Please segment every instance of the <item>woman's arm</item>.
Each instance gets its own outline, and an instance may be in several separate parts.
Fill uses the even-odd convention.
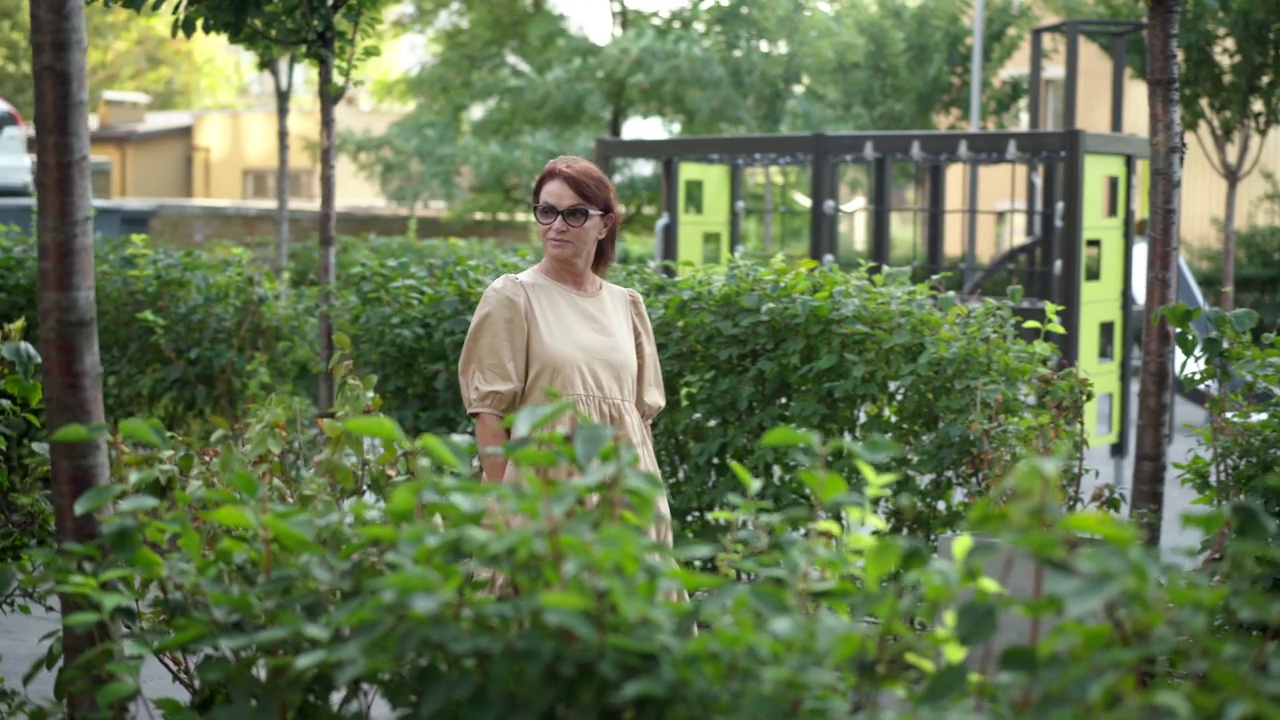
[[[475,433],[480,460],[484,478],[493,482],[501,482],[505,474],[508,460],[504,457],[497,453],[508,440],[508,433],[502,426],[502,417],[489,413],[477,413],[475,420]]]

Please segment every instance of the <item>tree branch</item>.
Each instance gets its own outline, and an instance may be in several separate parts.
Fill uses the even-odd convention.
[[[1258,144],[1252,161],[1248,164],[1246,168],[1240,175],[1241,179],[1248,177],[1255,171],[1259,163],[1264,150],[1265,150],[1265,136]]]
[[[339,98],[345,97],[350,85],[353,73],[353,66],[356,49],[359,45],[359,31],[361,23],[365,15],[365,11],[361,10],[356,16],[351,33],[351,39],[346,61],[343,70],[343,81],[342,88],[338,95]]]
[[[1237,181],[1242,178],[1241,170],[1247,157],[1253,136],[1250,125],[1244,124],[1240,130],[1238,144],[1235,162],[1230,168],[1232,174],[1232,178]]]
[[[1199,128],[1191,133],[1192,134],[1207,160],[1214,171],[1222,177],[1226,178],[1225,170],[1219,168],[1218,162],[1221,160],[1220,154],[1217,160],[1215,160],[1215,153],[1210,153],[1201,135]],[[1215,149],[1219,148],[1215,138]],[[1223,152],[1218,149],[1218,153]]]

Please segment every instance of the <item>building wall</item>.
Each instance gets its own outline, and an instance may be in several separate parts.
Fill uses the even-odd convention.
[[[125,176],[127,194],[146,197],[167,198],[178,198],[189,197],[191,192],[191,136],[185,133],[180,135],[164,135],[133,142],[126,147],[128,164]]]
[[[197,117],[193,135],[193,197],[216,199],[274,199],[274,186],[278,152],[277,119],[274,111],[208,112]],[[290,192],[297,202],[318,201],[320,176],[319,155],[319,112],[311,110],[290,112],[290,167],[293,174]],[[341,205],[386,205],[383,195],[375,182],[364,177],[349,158],[339,156],[335,168],[335,189]],[[342,104],[335,112],[335,123],[340,130],[381,132],[402,115],[394,112],[362,111]],[[250,175],[269,178],[270,188],[266,195],[252,192],[253,185],[262,181]],[[257,190],[268,189],[257,184]]]
[[[274,177],[278,156],[277,119],[273,112],[243,112],[227,111],[203,113],[196,117],[192,133],[192,197],[229,200],[246,200],[246,173],[261,172]],[[295,197],[310,198],[318,196],[318,166],[309,146],[318,136],[318,123],[313,123],[310,115],[292,112],[289,119],[290,143],[290,169],[309,177],[310,183],[296,183],[292,189]],[[271,192],[265,200],[275,196]]]
[[[115,198],[122,197],[125,185],[122,168],[125,164],[125,151],[127,147],[127,143],[123,141],[92,141],[90,155],[99,157],[110,167],[108,184],[109,190],[105,196]]]
[[[1214,249],[1221,243],[1221,234],[1215,226],[1224,215],[1226,184],[1213,168],[1217,159],[1205,133],[1206,144],[1203,148],[1191,132],[1186,135],[1186,151],[1181,192],[1180,235],[1186,252],[1191,256]],[[1081,129],[1097,132],[1111,132],[1111,59],[1095,42],[1081,38],[1079,46],[1079,71],[1077,123]],[[1264,171],[1280,171],[1280,133],[1274,133],[1262,143],[1257,170],[1241,183],[1236,220],[1238,226],[1246,226],[1256,214],[1255,209],[1268,188]],[[1149,120],[1146,82],[1126,70],[1122,132],[1141,137],[1148,136]],[[1010,198],[1008,169],[985,169],[980,178],[979,209],[993,212],[999,204],[1022,200],[1023,191]],[[1065,72],[1065,36],[1046,35],[1043,74],[1051,82]],[[997,252],[994,217],[982,217],[979,222],[979,257]],[[962,186],[965,169],[956,167],[948,175],[948,208],[966,208]],[[1012,74],[1030,74],[1030,37],[1001,71]],[[947,226],[948,252],[962,252],[964,240],[963,219],[957,215]],[[1049,24],[1060,20],[1055,16],[1045,15],[1039,24]],[[1255,139],[1251,156],[1258,152],[1258,144]]]

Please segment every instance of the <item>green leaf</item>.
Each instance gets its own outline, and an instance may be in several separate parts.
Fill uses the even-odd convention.
[[[813,433],[789,426],[779,426],[767,430],[763,435],[760,442],[761,446],[771,448],[810,448],[816,446],[819,442],[818,437]]]
[[[869,586],[877,586],[884,577],[892,570],[902,557],[902,546],[890,538],[880,537],[865,555],[864,562],[864,573]]]
[[[1260,318],[1259,312],[1251,308],[1238,308],[1230,312],[1231,323],[1238,332],[1243,333],[1247,333],[1257,326]]]
[[[80,611],[74,612],[63,617],[62,621],[65,626],[76,629],[81,630],[102,622],[104,616],[99,611]]]
[[[1094,510],[1075,511],[1062,519],[1061,524],[1062,529],[1088,536],[1093,536],[1108,542],[1127,545],[1135,542],[1138,536],[1138,529],[1134,525],[1123,520],[1110,513]]]
[[[956,637],[958,641],[968,647],[980,645],[990,640],[995,634],[998,628],[998,608],[994,603],[988,600],[974,598],[961,605],[957,613]]]
[[[96,699],[99,706],[105,707],[132,700],[138,693],[139,689],[137,685],[130,681],[117,679],[108,682],[100,688],[96,694]]]
[[[244,506],[234,505],[223,505],[212,510],[204,515],[206,520],[233,529],[256,529],[259,521],[253,511]]]
[[[155,447],[162,447],[165,442],[162,432],[150,422],[137,417],[122,419],[118,425],[118,433],[123,438]]]
[[[576,461],[579,468],[585,469],[598,459],[603,451],[612,439],[614,432],[613,428],[607,425],[592,423],[587,423],[579,427],[574,433],[572,442]]]
[[[837,498],[848,492],[849,488],[847,481],[839,475],[831,471],[821,468],[802,470],[800,474],[806,486],[814,495],[820,504],[827,505]]]
[[[1075,576],[1060,580],[1054,579],[1046,582],[1046,590],[1063,598],[1063,616],[1070,619],[1084,617],[1121,596],[1125,586],[1121,579],[1103,576]]]
[[[33,370],[41,362],[41,358],[35,347],[24,340],[9,340],[0,345],[0,356],[12,363],[18,375],[24,378],[31,377]]]
[[[968,672],[964,665],[956,664],[946,667],[931,675],[921,692],[920,703],[928,705],[945,703],[966,688]]]
[[[749,497],[753,497],[760,491],[763,486],[763,481],[751,474],[749,470],[739,462],[730,460],[728,464],[731,469],[742,484],[744,489],[744,493]]]
[[[547,609],[578,611],[585,610],[591,606],[591,600],[582,594],[569,591],[548,590],[538,593],[538,603]]]
[[[371,437],[393,443],[406,438],[403,430],[395,420],[383,414],[371,414],[352,417],[344,421],[343,426],[347,432],[364,437]]]
[[[95,441],[106,436],[106,426],[96,425],[87,426],[79,423],[70,423],[56,430],[50,437],[50,443],[78,443]]]
[[[160,506],[160,500],[153,496],[142,494],[134,494],[121,499],[117,504],[115,508],[118,513],[128,513],[141,512],[153,509]]]
[[[92,487],[77,498],[73,506],[73,512],[77,517],[97,512],[107,505],[111,500],[124,491],[124,487],[112,482]]]
[[[1040,665],[1034,648],[1026,645],[1009,646],[1002,652],[998,664],[999,670],[1006,672],[1034,674]]]
[[[562,400],[552,404],[533,405],[520,408],[515,414],[512,423],[512,438],[516,439],[526,437],[536,431],[548,426],[563,414],[570,411],[573,407],[571,400]]]
[[[260,495],[261,489],[261,485],[257,477],[253,474],[242,469],[238,469],[230,474],[227,482],[236,491],[252,499],[257,499]]]
[[[469,458],[451,443],[435,434],[426,433],[419,437],[416,442],[416,446],[426,452],[428,458],[437,464],[454,471],[462,471],[466,466]]]
[[[288,547],[300,549],[313,548],[314,544],[311,537],[305,532],[278,515],[267,515],[263,520],[263,524],[271,533],[273,538]]]
[[[954,560],[957,564],[963,564],[969,553],[973,548],[975,544],[974,537],[968,532],[956,535],[952,541],[951,548],[951,553]]]

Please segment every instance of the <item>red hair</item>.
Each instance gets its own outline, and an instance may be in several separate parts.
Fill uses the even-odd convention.
[[[591,267],[592,272],[604,279],[609,266],[615,261],[618,230],[617,206],[618,201],[614,185],[601,169],[589,160],[576,156],[561,156],[549,161],[534,184],[532,198],[535,204],[539,202],[541,191],[547,183],[557,179],[563,182],[586,203],[594,206],[613,220],[596,247]]]

